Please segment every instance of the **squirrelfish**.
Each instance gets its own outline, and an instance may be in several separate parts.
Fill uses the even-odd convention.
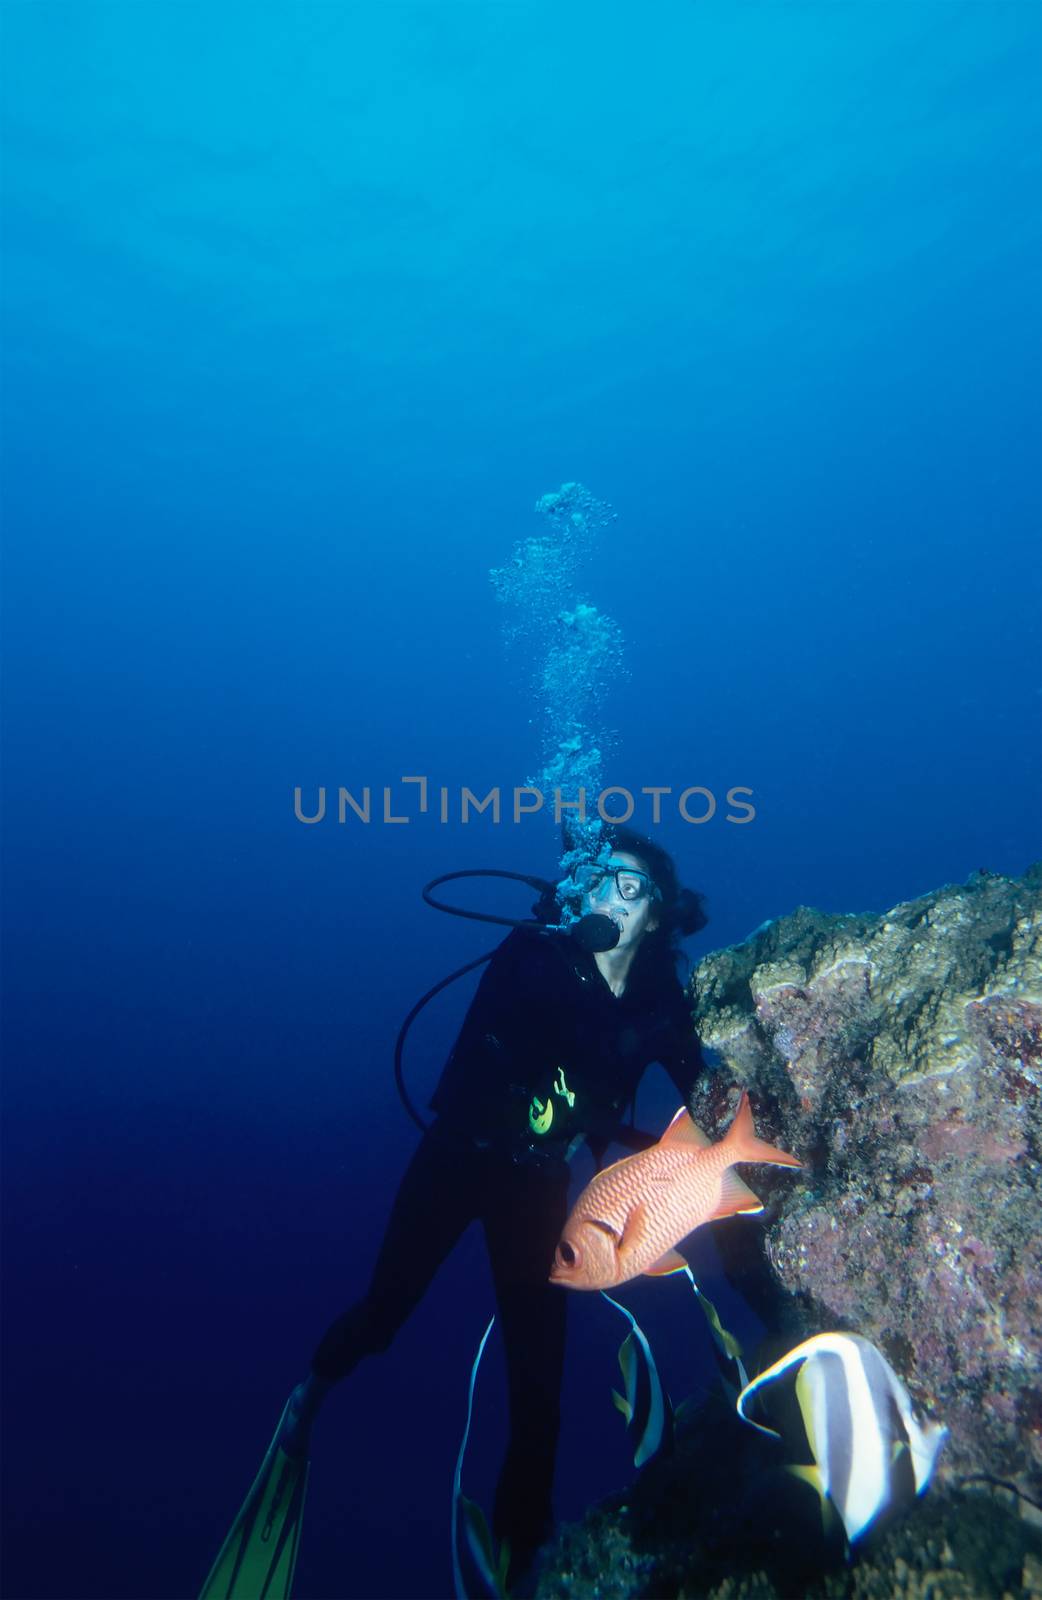
[[[729,1215],[762,1211],[761,1202],[733,1170],[735,1163],[756,1162],[798,1167],[802,1164],[793,1156],[757,1138],[747,1094],[743,1091],[735,1117],[725,1137],[714,1145],[683,1107],[678,1111],[656,1145],[616,1163],[596,1175],[580,1195],[566,1223],[550,1274],[551,1281],[573,1288],[590,1290],[611,1288],[641,1274],[658,1275],[686,1269],[686,1263],[674,1246],[699,1226]]]

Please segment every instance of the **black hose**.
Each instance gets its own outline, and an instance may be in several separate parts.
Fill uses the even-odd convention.
[[[459,978],[488,961],[495,952],[489,951],[444,978],[422,996],[405,1018],[398,1035],[394,1053],[394,1066],[395,1080],[399,1096],[406,1111],[418,1128],[424,1133],[429,1127],[414,1106],[405,1087],[402,1066],[403,1047],[408,1031],[417,1015],[440,991]]]
[[[444,874],[430,881],[422,890],[423,900],[435,909],[465,918],[501,925],[542,930],[553,917],[555,906],[555,886],[546,880],[534,876],[495,869],[468,869]],[[430,891],[444,883],[459,879],[477,877],[493,877],[526,883],[540,892],[540,900],[533,910],[541,920],[519,920],[453,906],[435,899]]]
[[[534,876],[495,869],[469,869],[444,874],[430,881],[422,890],[423,900],[435,909],[469,919],[542,932],[553,919],[556,911],[555,886],[546,880]],[[536,915],[533,919],[512,919],[450,905],[434,898],[431,891],[446,882],[469,877],[494,877],[523,882],[540,892],[540,899],[533,909]],[[394,1072],[397,1091],[407,1113],[422,1133],[429,1127],[414,1106],[405,1087],[402,1060],[405,1040],[413,1021],[430,1000],[450,984],[489,960],[496,951],[489,951],[445,977],[425,993],[404,1019],[396,1041],[394,1055]]]

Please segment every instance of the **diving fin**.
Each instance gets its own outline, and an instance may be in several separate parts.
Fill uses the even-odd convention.
[[[256,1478],[201,1591],[200,1600],[290,1600],[309,1468],[308,1455],[290,1456],[278,1443],[292,1400],[291,1395]]]

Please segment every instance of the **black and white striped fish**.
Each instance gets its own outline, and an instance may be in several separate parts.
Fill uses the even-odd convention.
[[[752,1425],[779,1438],[800,1426],[815,1464],[791,1469],[836,1509],[852,1546],[881,1518],[904,1509],[928,1486],[947,1428],[915,1419],[908,1390],[877,1348],[859,1335],[832,1332],[813,1336],[775,1363],[743,1389],[737,1400],[738,1413]],[[784,1418],[786,1394],[776,1392],[779,1385],[789,1390],[789,1414],[799,1420],[781,1423],[781,1430],[755,1421],[748,1411],[755,1407],[777,1420]]]

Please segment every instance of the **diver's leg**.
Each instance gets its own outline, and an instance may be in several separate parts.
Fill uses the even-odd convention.
[[[493,1524],[497,1538],[510,1540],[512,1577],[523,1571],[552,1528],[552,1489],[560,1416],[560,1393],[564,1359],[567,1292],[548,1281],[556,1245],[567,1216],[568,1169],[562,1162],[548,1167],[512,1166],[500,1172],[487,1199],[483,1217],[505,1347],[508,1383],[510,1428],[507,1451],[497,1487]]]
[[[438,1133],[428,1132],[418,1147],[401,1181],[368,1290],[363,1298],[330,1325],[313,1355],[310,1376],[297,1388],[287,1425],[286,1449],[299,1452],[321,1403],[333,1385],[348,1375],[365,1356],[386,1350],[402,1324],[420,1301],[437,1270],[471,1220],[477,1215],[479,1200],[477,1186],[481,1157],[473,1148],[452,1143]]]
[[[474,1149],[453,1143],[432,1132],[426,1133],[402,1178],[366,1296],[328,1328],[313,1357],[312,1370],[319,1378],[334,1382],[348,1375],[363,1356],[387,1349],[399,1328],[420,1301],[437,1270],[478,1210],[477,1183],[481,1157]]]
[[[319,1378],[313,1371],[292,1391],[277,1441],[288,1456],[297,1457],[307,1453],[312,1425],[322,1404],[333,1384],[331,1380]]]

